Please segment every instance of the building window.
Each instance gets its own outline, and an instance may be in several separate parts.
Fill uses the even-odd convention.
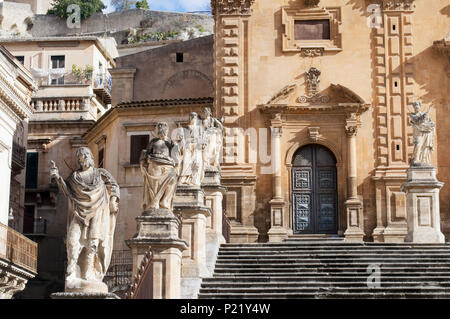
[[[148,145],[149,141],[149,135],[133,135],[131,136],[130,159],[130,164],[139,164],[139,161],[142,150],[146,149]]]
[[[16,59],[23,65],[24,65],[24,61],[25,57],[23,56],[16,56]]]
[[[178,63],[182,63],[184,61],[184,57],[183,53],[176,53],[176,62]]]
[[[35,189],[37,188],[38,176],[38,162],[39,154],[36,152],[29,152],[28,154],[27,152],[26,171],[26,183],[25,187],[29,189]]]
[[[35,206],[33,205],[25,205],[24,210],[23,229],[23,233],[27,234],[31,234],[34,233],[34,226],[35,210]]]
[[[65,56],[51,56],[51,69],[64,69],[65,67]],[[51,80],[51,84],[54,85],[60,85],[64,84],[64,76],[61,76],[61,77],[54,79]]]
[[[330,40],[330,20],[295,20],[295,40]]]
[[[104,168],[104,148],[101,148],[98,153],[98,168]]]

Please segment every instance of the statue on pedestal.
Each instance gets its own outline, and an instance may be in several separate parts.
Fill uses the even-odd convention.
[[[172,210],[173,199],[176,189],[178,177],[178,144],[172,141],[168,136],[168,124],[164,122],[157,123],[157,137],[151,140],[146,150],[142,151],[140,162],[141,171],[144,178],[143,205],[143,211],[162,208]]]
[[[182,167],[179,181],[179,185],[200,186],[203,179],[204,178],[205,164],[203,160],[203,152],[206,146],[206,142],[203,135],[203,128],[197,113],[191,111],[189,125],[185,128],[182,129],[184,134],[180,137],[183,142],[182,150],[183,156]]]
[[[104,169],[94,167],[94,158],[89,148],[83,146],[77,150],[76,155],[80,169],[73,171],[67,181],[61,177],[55,163],[51,161],[50,175],[57,183],[59,187],[67,198],[69,203],[67,237],[66,241],[68,262],[66,274],[66,292],[91,292],[108,293],[107,285],[102,282],[110,263],[113,245],[113,239],[120,195],[119,186],[110,173]]]
[[[204,110],[204,120],[202,121],[204,138],[207,144],[203,151],[203,159],[205,168],[214,168],[218,170],[220,169],[220,157],[223,144],[223,125],[221,121],[213,117],[212,118],[211,108],[207,107]]]
[[[413,105],[415,112],[410,115],[410,122],[413,127],[414,150],[412,156],[409,163],[413,166],[431,166],[431,154],[434,148],[434,144],[435,124],[431,119],[429,112],[421,112],[421,102],[414,102]]]

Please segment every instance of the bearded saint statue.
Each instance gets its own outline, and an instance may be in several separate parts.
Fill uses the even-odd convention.
[[[204,112],[204,118],[202,122],[203,127],[203,131],[204,137],[207,143],[203,151],[203,161],[206,169],[213,168],[220,169],[220,158],[223,142],[223,125],[221,121],[213,117],[210,108],[206,107],[203,112]]]
[[[414,150],[410,161],[413,166],[427,165],[431,165],[431,154],[434,148],[434,144],[435,124],[431,119],[429,112],[421,112],[421,103],[416,101],[413,105],[415,112],[410,115],[410,122],[413,127],[413,132]]]
[[[108,293],[108,286],[102,282],[110,264],[113,245],[113,239],[120,195],[119,185],[108,171],[102,168],[95,168],[93,155],[88,147],[80,147],[76,153],[79,169],[74,171],[66,181],[61,177],[55,163],[51,161],[50,175],[56,182],[68,200],[67,236],[66,240],[68,264],[66,274],[66,292],[91,292]]]

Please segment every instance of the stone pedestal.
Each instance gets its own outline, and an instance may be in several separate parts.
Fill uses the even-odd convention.
[[[125,241],[131,249],[133,257],[133,279],[146,253],[150,246],[153,256],[153,299],[180,299],[181,271],[182,252],[187,249],[187,243],[179,238],[178,233],[180,222],[170,210],[164,209],[154,209],[156,210],[146,211],[140,216],[136,217],[137,225],[137,233],[132,239]]]
[[[346,241],[353,242],[362,242],[365,234],[363,230],[364,229],[363,216],[363,206],[361,201],[357,198],[353,199],[350,199],[345,202],[345,207],[347,215],[347,228],[344,234]]]
[[[411,166],[407,171],[408,181],[402,185],[402,189],[406,194],[407,219],[408,229],[408,233],[405,238],[405,242],[422,243],[445,243],[445,238],[441,231],[440,222],[439,193],[444,184],[440,182],[436,179],[436,168],[429,166]]]
[[[285,204],[284,200],[280,198],[281,199],[273,199],[269,202],[270,206],[271,222],[271,227],[268,232],[269,242],[281,242],[289,236],[289,230],[285,227],[284,218],[284,210]]]
[[[51,299],[120,299],[118,296],[113,293],[97,293],[67,292],[62,292],[60,293],[54,293],[50,295]]]
[[[205,193],[200,187],[178,186],[174,201],[174,210],[181,213],[182,217],[182,239],[186,241],[188,249],[183,252],[182,263],[182,267],[181,298],[196,298],[201,282],[201,278],[208,277],[210,274],[206,266],[206,228],[207,218],[211,216],[211,209],[205,205]]]
[[[211,216],[207,218],[206,225],[206,264],[209,274],[213,273],[215,264],[220,246],[222,244],[226,242],[226,241],[222,233],[223,209],[222,205],[223,197],[226,192],[226,188],[221,185],[221,175],[219,170],[215,169],[207,169],[205,173],[205,177],[202,184],[202,188],[205,194],[205,205],[211,209]]]

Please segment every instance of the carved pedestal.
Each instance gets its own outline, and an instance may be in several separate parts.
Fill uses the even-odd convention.
[[[204,190],[206,202],[206,206],[211,209],[211,216],[207,218],[206,229],[206,264],[209,274],[213,273],[214,268],[220,245],[226,242],[222,232],[223,207],[222,206],[223,197],[227,189],[221,186],[221,175],[219,171],[210,169],[212,170],[206,170],[204,179],[202,185],[202,189]]]
[[[445,238],[441,231],[440,224],[439,193],[444,184],[440,182],[436,179],[436,169],[430,166],[422,167],[418,167],[410,167],[407,172],[408,181],[402,185],[402,191],[406,192],[407,206],[407,215],[408,233],[405,238],[405,242],[422,243],[445,243]]]
[[[150,246],[153,254],[153,299],[180,299],[181,271],[182,252],[187,249],[187,243],[179,238],[178,233],[180,222],[170,210],[164,209],[156,209],[151,211],[146,211],[140,216],[136,217],[137,225],[137,233],[132,239],[125,241],[131,249],[133,257],[133,279],[136,274],[137,270]]]
[[[363,218],[363,207],[362,202],[358,199],[350,199],[345,202],[345,207],[347,215],[347,228],[344,234],[347,241],[354,242],[362,242],[365,234],[363,230],[364,229]]]
[[[289,230],[284,227],[284,211],[285,203],[283,199],[273,199],[269,202],[270,206],[271,222],[271,227],[268,232],[269,242],[282,242],[286,238],[287,238],[289,234]]]
[[[174,198],[174,210],[181,213],[182,217],[182,239],[187,242],[189,249],[183,252],[182,269],[181,298],[196,298],[201,282],[201,278],[208,277],[210,274],[206,266],[206,225],[207,219],[211,214],[211,209],[205,205],[205,195],[203,190],[198,187],[178,186],[176,194]]]

